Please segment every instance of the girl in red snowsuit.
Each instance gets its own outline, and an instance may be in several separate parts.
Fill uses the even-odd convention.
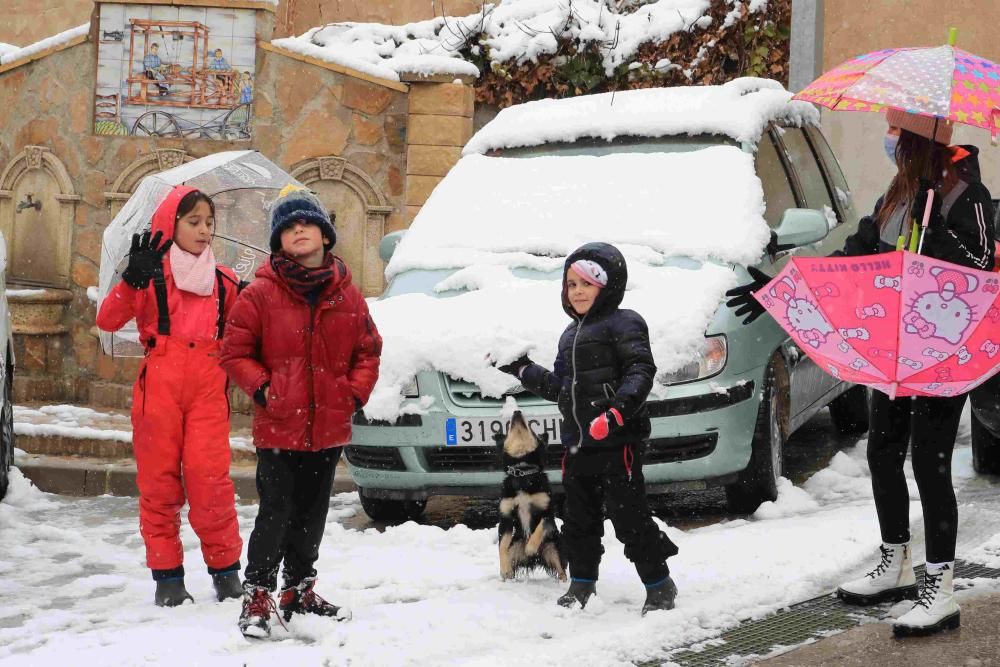
[[[151,233],[133,236],[128,265],[120,282],[102,302],[96,321],[101,330],[115,332],[135,317],[145,354],[133,391],[132,424],[140,502],[140,531],[145,543],[147,563],[157,584],[155,603],[161,606],[176,606],[191,598],[184,587],[183,550],[179,535],[180,511],[186,500],[190,503],[189,520],[201,541],[202,551],[219,600],[242,595],[239,573],[242,545],[234,502],[234,487],[230,478],[229,413],[226,376],[219,365],[218,356],[225,318],[235,301],[239,283],[232,270],[216,265],[210,246],[214,223],[214,205],[208,196],[195,189],[179,186],[171,191],[153,216]]]

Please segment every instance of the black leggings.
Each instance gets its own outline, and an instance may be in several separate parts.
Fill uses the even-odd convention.
[[[907,449],[912,437],[912,465],[923,511],[927,562],[937,563],[954,561],[957,535],[957,504],[951,478],[951,463],[957,430],[966,395],[944,398],[900,398],[893,401],[881,392],[873,392],[868,447],[868,460],[872,476],[872,486],[883,542],[899,544],[909,541],[909,495],[903,470]]]
[[[283,580],[286,587],[297,585],[305,578],[317,576],[314,565],[317,560],[327,518],[334,475],[343,448],[336,447],[317,451],[293,451],[262,448],[257,450],[257,487],[260,503],[254,527],[249,540],[245,578],[250,584],[274,590],[277,584],[278,568],[284,560]]]
[[[562,537],[567,548],[570,573],[573,578],[596,581],[603,552],[604,509],[614,526],[616,536],[625,546],[625,557],[632,561],[643,584],[655,584],[669,575],[666,559],[678,553],[678,549],[653,520],[646,497],[642,465],[642,447],[634,446],[630,450],[634,456],[626,457],[622,446],[591,450],[582,449],[575,455],[566,454],[563,480],[565,507]]]

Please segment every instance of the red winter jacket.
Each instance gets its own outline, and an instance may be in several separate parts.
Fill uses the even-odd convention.
[[[168,252],[163,261],[172,338],[201,342],[216,339],[218,331],[218,281],[212,296],[201,296],[178,289],[173,281]],[[116,332],[134,317],[137,322],[141,343],[148,348],[149,341],[158,335],[158,308],[153,283],[139,291],[123,281],[114,287],[101,303],[96,319],[97,326],[103,331]],[[163,233],[161,242],[173,238],[177,208],[182,198],[195,189],[178,185],[171,191],[157,209],[152,220],[152,233],[159,231]],[[224,314],[228,315],[236,300],[239,281],[234,272],[226,267],[216,266],[223,275],[225,293]]]
[[[264,384],[269,383],[265,408],[255,404],[253,435],[255,447],[313,451],[347,444],[351,436],[351,420],[356,407],[355,398],[363,405],[367,401],[377,379],[382,342],[360,290],[352,284],[350,272],[339,258],[334,262],[337,272],[313,307],[267,264],[256,271],[256,278],[241,294],[228,319],[221,354],[221,364],[232,380],[251,396]]]

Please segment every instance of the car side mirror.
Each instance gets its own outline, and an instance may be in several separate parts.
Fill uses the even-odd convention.
[[[791,248],[809,245],[823,240],[829,234],[829,225],[825,216],[819,211],[813,209],[791,208],[785,211],[778,226],[774,231],[778,246],[784,248]]]
[[[398,230],[385,235],[381,240],[379,246],[379,255],[383,262],[388,263],[395,251],[396,247],[405,233],[405,230]]]

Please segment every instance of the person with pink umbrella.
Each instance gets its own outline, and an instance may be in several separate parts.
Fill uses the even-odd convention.
[[[957,532],[957,504],[951,480],[951,459],[966,393],[947,397],[920,396],[892,398],[880,391],[872,392],[868,454],[874,496],[882,540],[879,560],[867,574],[838,588],[838,597],[849,603],[868,605],[888,600],[917,599],[912,609],[894,622],[894,633],[901,636],[926,634],[960,626],[960,612],[953,596],[953,573]],[[931,200],[928,225],[922,236],[922,255],[978,270],[992,270],[994,262],[994,236],[991,194],[981,181],[976,146],[950,146],[953,125],[948,120],[891,108],[885,113],[890,126],[884,140],[887,154],[898,170],[887,190],[837,255],[859,256],[886,253],[905,247],[919,232],[914,230]],[[909,524],[909,495],[903,470],[908,447],[912,444],[912,466],[923,510],[927,560],[923,587],[919,594],[912,564]],[[730,291],[728,304],[747,324],[764,312],[765,307],[752,296],[772,280],[758,269],[748,269],[755,282]]]

